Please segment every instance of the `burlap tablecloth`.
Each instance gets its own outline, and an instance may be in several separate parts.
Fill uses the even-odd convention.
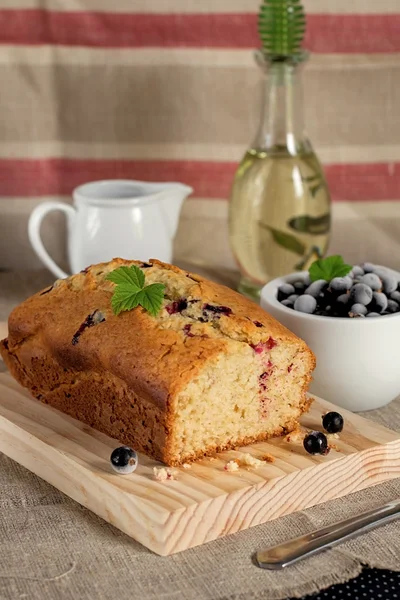
[[[76,503],[5,456],[0,454],[0,600],[59,600],[177,600],[254,600],[298,597],[350,579],[360,572],[363,564],[400,571],[400,521],[394,522],[281,572],[262,571],[253,564],[251,558],[256,550],[359,513],[400,496],[400,479],[303,511],[170,557],[159,557]],[[46,272],[32,273],[0,273],[0,320],[4,320],[12,307],[29,295],[52,281],[52,277]],[[382,409],[368,413],[367,417],[398,431],[400,427],[400,400]],[[236,280],[233,273],[208,274],[229,284]]]

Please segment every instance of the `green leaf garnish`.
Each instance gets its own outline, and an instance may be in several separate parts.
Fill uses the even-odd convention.
[[[112,297],[111,302],[114,314],[118,315],[123,311],[127,311],[137,307],[138,303],[137,297],[141,290],[125,284],[119,284],[116,288]]]
[[[145,276],[141,269],[135,265],[129,267],[123,266],[116,269],[107,275],[106,280],[112,281],[116,286],[111,301],[113,312],[117,315],[124,311],[128,311],[133,309],[140,305],[153,316],[157,315],[162,305],[165,287],[164,284],[156,283],[145,286]]]
[[[311,281],[314,281],[322,279],[329,282],[336,277],[344,277],[352,270],[352,266],[345,263],[343,259],[340,255],[334,255],[316,261],[309,267],[309,273]]]
[[[139,304],[154,316],[158,313],[161,308],[164,294],[165,285],[160,283],[155,283],[149,285],[145,287],[137,294],[138,304]]]
[[[131,267],[124,266],[120,267],[109,273],[106,279],[111,281],[117,284],[124,284],[133,285],[137,287],[138,291],[142,289],[144,285],[145,281],[145,276],[143,272],[140,268],[133,264]]]

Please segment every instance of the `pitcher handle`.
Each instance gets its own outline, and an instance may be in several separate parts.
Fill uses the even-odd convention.
[[[66,213],[68,224],[68,230],[71,225],[76,213],[75,209],[71,205],[60,202],[44,202],[35,207],[29,218],[28,227],[28,234],[30,242],[35,252],[39,258],[44,264],[57,278],[62,279],[67,278],[68,274],[63,271],[50,256],[44,246],[40,234],[40,230],[42,222],[46,215],[53,211],[60,211]]]

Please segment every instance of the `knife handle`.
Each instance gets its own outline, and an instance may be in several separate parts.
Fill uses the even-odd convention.
[[[400,516],[400,500],[396,500],[385,505],[362,514],[342,521],[293,539],[256,553],[256,562],[259,567],[266,569],[278,570],[295,563],[300,560],[332,547],[341,542],[395,519]]]

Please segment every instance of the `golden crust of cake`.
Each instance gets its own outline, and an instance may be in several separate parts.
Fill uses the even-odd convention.
[[[232,351],[232,345],[236,343],[246,344],[254,348],[270,343],[290,345],[307,357],[309,374],[316,362],[306,344],[254,303],[230,289],[154,259],[147,263],[115,259],[109,263],[95,265],[65,280],[59,280],[50,288],[36,294],[14,309],[9,318],[9,336],[1,343],[0,351],[12,375],[37,398],[126,443],[136,440],[137,448],[171,465],[193,460],[211,452],[253,442],[270,436],[271,432],[211,445],[181,459],[173,449],[170,434],[174,426],[174,413],[177,398],[190,382],[200,375],[207,364]],[[120,266],[133,264],[142,267],[147,283],[162,282],[166,287],[164,304],[158,316],[154,317],[140,307],[114,316],[111,305],[114,284],[106,279],[107,274]],[[272,432],[278,435],[296,425],[294,420]],[[308,401],[305,396],[300,411],[306,410]],[[304,378],[304,391],[311,375]]]

